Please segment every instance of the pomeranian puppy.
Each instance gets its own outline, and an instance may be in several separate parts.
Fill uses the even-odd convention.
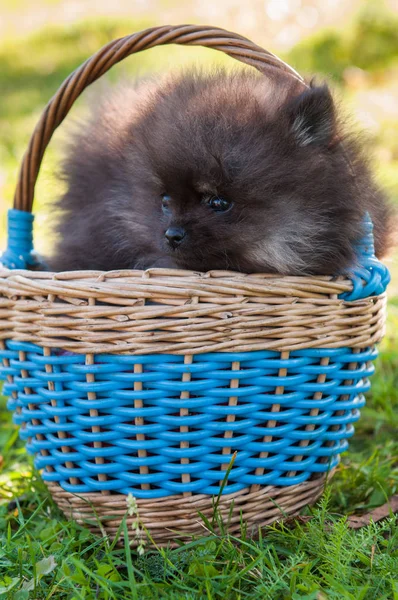
[[[63,168],[67,189],[58,202],[57,243],[54,255],[47,260],[52,270],[81,270],[146,269],[152,267],[171,267],[201,271],[225,269],[250,273],[266,272],[296,275],[339,274],[354,266],[356,247],[363,233],[364,214],[368,211],[373,219],[377,257],[383,257],[391,243],[391,214],[383,194],[374,182],[358,139],[345,130],[338,117],[328,85],[304,85],[287,77],[268,77],[248,71],[227,72],[218,70],[210,73],[194,71],[119,89],[94,108],[89,123],[82,123],[70,142]]]

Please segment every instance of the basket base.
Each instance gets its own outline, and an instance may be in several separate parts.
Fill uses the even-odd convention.
[[[295,486],[282,487],[270,486],[261,488],[257,491],[247,488],[235,493],[221,496],[218,505],[218,512],[229,534],[236,535],[241,532],[242,522],[247,524],[247,536],[255,536],[259,528],[287,516],[297,515],[304,506],[314,503],[322,493],[327,479],[334,473],[329,473]],[[201,513],[211,520],[214,512],[216,497],[200,494],[178,495],[155,499],[137,499],[138,512],[140,521],[149,532],[153,542],[158,546],[175,547],[192,540],[192,536],[201,536],[211,534],[198,513]],[[87,493],[78,496],[65,491],[58,484],[45,482],[53,498],[66,517],[88,527],[93,533],[114,538],[127,511],[126,495],[116,494]],[[127,521],[129,534],[132,546],[136,545],[131,525],[135,517],[128,517]]]

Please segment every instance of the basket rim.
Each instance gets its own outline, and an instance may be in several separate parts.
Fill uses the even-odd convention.
[[[53,271],[42,269],[19,269],[9,268],[0,262],[0,279],[24,276],[30,279],[51,280],[58,282],[73,280],[101,281],[128,278],[136,280],[143,279],[143,280],[167,277],[188,278],[198,281],[219,279],[224,280],[246,280],[254,282],[262,281],[275,282],[282,281],[290,284],[295,283],[306,283],[310,285],[314,282],[319,283],[325,282],[338,293],[342,291],[348,291],[352,289],[352,280],[347,274],[338,276],[328,275],[285,275],[278,273],[248,273],[229,270],[220,270],[214,269],[207,271],[201,271],[172,268],[155,267],[146,269],[116,269],[107,271],[103,270],[87,270]]]

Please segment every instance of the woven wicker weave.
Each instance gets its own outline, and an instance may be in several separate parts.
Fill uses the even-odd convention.
[[[70,516],[98,531],[114,535],[126,511],[126,493],[137,496],[140,517],[157,543],[166,544],[180,533],[184,538],[205,532],[197,511],[211,516],[216,496],[218,509],[236,534],[243,517],[254,530],[284,514],[294,514],[320,495],[327,473],[334,469],[359,416],[377,352],[374,345],[383,338],[388,270],[374,257],[371,222],[358,253],[358,264],[349,277],[287,277],[219,272],[200,273],[172,270],[52,273],[27,268],[37,266],[32,249],[32,207],[34,188],[44,151],[52,135],[84,88],[129,54],[164,43],[199,44],[218,49],[269,74],[280,71],[305,85],[293,70],[271,54],[239,36],[211,27],[183,26],[150,29],[110,43],[80,67],[64,83],[44,111],[23,161],[13,209],[9,215],[9,243],[0,273],[0,373],[14,418],[57,504]]]

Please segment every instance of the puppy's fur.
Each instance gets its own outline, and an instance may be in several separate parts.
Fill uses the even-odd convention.
[[[68,189],[59,202],[58,243],[49,264],[53,270],[147,268],[155,266],[175,267],[195,270],[228,269],[246,272],[278,272],[282,274],[339,274],[354,264],[356,246],[363,233],[363,215],[368,210],[374,222],[377,256],[383,256],[391,241],[391,218],[384,197],[373,181],[359,144],[344,131],[337,118],[335,105],[328,87],[311,84],[307,90],[298,82],[239,71],[232,73],[217,71],[207,74],[192,72],[155,82],[143,82],[138,87],[121,89],[107,98],[71,142],[63,170]],[[168,227],[182,227],[186,235],[174,250],[163,235]],[[207,204],[210,197],[227,199],[232,205],[226,212],[215,211]],[[167,211],[162,210],[162,197],[166,193],[168,201]]]

